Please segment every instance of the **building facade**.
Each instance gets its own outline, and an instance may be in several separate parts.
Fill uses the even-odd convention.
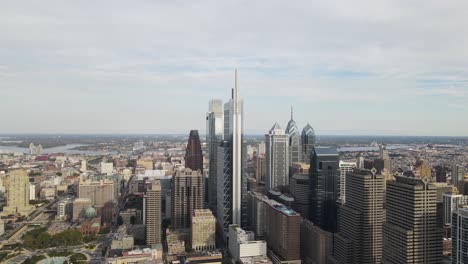
[[[315,146],[316,140],[315,132],[313,128],[311,127],[309,123],[303,128],[301,135],[301,145],[302,157],[302,161],[306,163],[309,163],[311,159],[311,155],[313,147]]]
[[[172,218],[172,226],[174,229],[185,228],[190,228],[190,219],[195,209],[203,209],[204,197],[204,178],[200,171],[193,171],[187,167],[186,169],[177,171],[173,177],[172,188],[171,192],[172,198],[171,206],[172,206],[171,214]]]
[[[207,209],[196,209],[193,213],[191,220],[191,246],[194,251],[212,251],[216,249],[216,220],[211,210]]]
[[[29,178],[26,170],[22,169],[18,169],[14,170],[11,170],[7,176],[8,185],[7,188],[7,206],[3,208],[3,214],[6,215],[12,214],[17,215],[27,215],[31,211],[33,207],[29,205],[30,192],[29,194],[30,188]]]
[[[339,194],[339,175],[338,177],[339,156],[337,150],[333,148],[313,147],[311,154],[312,155],[309,173],[310,177],[310,210],[309,212],[311,221],[325,231],[335,233],[337,229],[337,202]]]
[[[357,163],[355,162],[349,162],[341,161],[340,159],[339,164],[340,186],[340,193],[339,198],[340,204],[344,204],[346,201],[346,175],[351,172],[353,171],[353,169],[357,167]]]
[[[384,209],[383,205],[384,193],[383,187],[384,183],[384,179],[382,175],[377,175],[375,169],[371,171],[363,170],[358,170],[348,173],[346,185],[348,198],[345,204],[340,207],[339,233],[335,234],[333,263],[338,264],[380,264],[382,255],[382,227],[384,219]]]
[[[217,212],[217,167],[217,150],[218,146],[223,139],[224,125],[224,118],[223,113],[224,113],[222,100],[210,100],[209,107],[206,119],[207,119],[207,133],[206,137],[207,147],[207,156],[209,161],[208,182],[208,203],[209,207],[216,216]]]
[[[301,223],[301,260],[306,264],[328,264],[328,257],[332,255],[333,249],[333,234],[329,232],[324,231],[307,219],[303,219]]]
[[[285,132],[288,136],[288,166],[291,167],[293,163],[302,161],[301,140],[301,136],[298,129],[296,122],[294,121],[293,114],[293,110],[291,107],[291,118],[287,125]]]
[[[191,130],[189,136],[185,157],[185,167],[195,171],[199,170],[202,174],[203,172],[203,153],[202,153],[200,140],[198,130]]]
[[[277,188],[279,186],[285,186],[289,184],[289,159],[288,140],[288,136],[276,122],[275,125],[270,129],[269,134],[265,134],[266,152],[266,188],[268,192],[268,190]]]
[[[436,187],[430,183],[429,178],[413,178],[402,176],[397,176],[395,181],[388,181],[386,193],[386,221],[383,226],[383,246],[382,263],[424,263],[426,264],[442,262],[442,230],[437,223],[437,207],[436,209],[437,198]]]
[[[143,207],[144,211],[144,223],[146,226],[146,245],[155,245],[161,243],[161,220],[162,222],[161,213],[161,185],[159,180],[153,180],[149,185],[145,194]]]
[[[309,174],[295,174],[291,177],[290,184],[290,191],[295,200],[292,208],[301,215],[304,219],[309,219],[310,215],[309,213],[310,209],[310,203],[309,196],[310,198],[309,179]]]
[[[467,251],[468,245],[468,208],[461,208],[456,210],[453,214],[452,227],[452,264],[463,264],[468,263],[468,249]]]

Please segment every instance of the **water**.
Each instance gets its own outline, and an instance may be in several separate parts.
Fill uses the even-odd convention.
[[[43,154],[60,153],[70,154],[91,155],[103,155],[116,154],[116,152],[114,151],[85,151],[73,149],[74,148],[82,146],[86,146],[86,144],[67,144],[67,145],[49,148],[45,148],[43,151]],[[0,153],[29,153],[29,148],[25,148],[14,146],[0,146]]]
[[[377,151],[380,149],[377,147],[344,147],[337,149],[340,152],[356,152],[361,151],[365,152],[370,151]],[[410,147],[411,146],[403,145],[387,145],[386,148],[387,150],[402,149],[409,149]]]

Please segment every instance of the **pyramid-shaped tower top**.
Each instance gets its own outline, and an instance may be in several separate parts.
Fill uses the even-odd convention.
[[[299,134],[299,131],[296,123],[293,118],[293,108],[291,105],[291,118],[287,125],[285,132],[286,133],[290,135],[295,134]]]
[[[313,134],[315,134],[315,132],[311,125],[308,122],[307,124],[304,128],[302,132],[302,134],[308,135]]]
[[[281,127],[280,126],[276,121],[274,125],[270,130],[270,131],[277,130],[281,130]]]

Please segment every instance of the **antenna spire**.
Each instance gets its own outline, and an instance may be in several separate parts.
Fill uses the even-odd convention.
[[[293,120],[293,107],[291,104],[291,120]]]

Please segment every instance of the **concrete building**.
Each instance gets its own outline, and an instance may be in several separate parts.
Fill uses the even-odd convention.
[[[113,163],[111,162],[101,162],[100,165],[100,173],[105,174],[112,174],[113,172]]]
[[[347,196],[347,200],[345,204],[340,207],[339,233],[335,234],[334,245],[334,252],[331,263],[338,264],[380,264],[382,256],[382,226],[384,219],[384,211],[383,202],[384,192],[383,188],[384,182],[383,176],[376,174],[376,168],[371,171],[363,170],[358,170],[348,173],[346,182]]]
[[[29,183],[29,200],[32,201],[36,200],[36,184],[34,183]]]
[[[207,145],[207,149],[206,154],[209,161],[208,180],[208,201],[209,207],[213,212],[216,216],[217,204],[217,158],[216,156],[217,152],[217,148],[219,144],[223,139],[224,123],[223,108],[223,104],[222,100],[215,99],[209,101],[209,106],[206,119],[207,131],[206,139]]]
[[[299,132],[299,130],[295,121],[294,122],[293,114],[293,110],[291,106],[291,118],[287,125],[285,132],[288,136],[288,158],[289,156],[288,162],[288,166],[291,167],[293,163],[302,161],[301,140],[301,136]]]
[[[241,258],[260,256],[266,256],[267,252],[267,243],[264,241],[258,241],[254,240],[254,234],[251,232],[247,232],[242,229],[236,225],[229,225],[229,252],[234,261],[237,262],[241,260]]]
[[[264,221],[265,219],[265,240],[267,241],[268,249],[268,255],[273,263],[280,263],[286,261],[290,263],[300,263],[300,225],[302,218],[300,215],[284,205],[272,200],[265,200],[266,207]]]
[[[173,180],[171,193],[172,197],[171,206],[172,226],[174,229],[185,228],[190,228],[190,219],[195,209],[203,209],[204,199],[204,178],[200,171],[193,171],[187,167],[185,170],[180,170],[175,173]]]
[[[86,172],[87,170],[87,161],[83,159],[81,162],[81,169],[80,167],[81,172]]]
[[[193,213],[191,220],[191,246],[194,251],[212,251],[216,249],[216,220],[211,210],[207,209],[196,209]]]
[[[301,223],[301,236],[300,234],[301,242],[301,260],[306,264],[328,264],[328,257],[332,255],[333,247],[333,234],[325,231],[316,226],[310,221],[304,218]]]
[[[71,216],[72,208],[72,204],[71,200],[66,199],[59,201],[57,204],[57,212],[56,219],[59,220],[66,220]]]
[[[152,159],[150,158],[146,158],[144,159],[138,159],[136,163],[136,165],[144,168],[147,170],[153,170],[154,168],[154,164]]]
[[[86,218],[85,211],[86,213],[86,209],[92,207],[92,203],[90,199],[86,198],[76,198],[72,203],[72,221],[75,222],[80,221],[78,220]]]
[[[455,212],[465,204],[466,204],[466,199],[463,195],[459,194],[449,193],[444,193],[443,196],[443,224],[446,225],[451,225],[452,221],[452,216],[454,212]]]
[[[26,170],[22,169],[18,169],[14,170],[11,170],[7,176],[8,185],[7,188],[7,206],[3,208],[3,215],[7,215],[11,214],[18,215],[28,215],[33,208],[29,203],[30,194],[29,193],[30,189],[29,178]]]
[[[153,248],[148,248],[128,250],[109,250],[108,257],[105,263],[108,264],[123,264],[146,263],[163,263],[162,259],[163,253],[162,247],[159,247]]]
[[[468,229],[468,208],[461,208],[456,210],[453,214],[452,227],[452,261],[451,263],[456,264],[464,264],[468,263]]]
[[[339,178],[338,174],[339,162],[339,156],[336,148],[314,147],[311,153],[311,165],[309,173],[310,175],[310,220],[322,229],[329,232],[335,233],[337,229],[337,204],[339,193]]]
[[[463,165],[458,164],[454,164],[452,167],[452,171],[451,175],[452,180],[452,184],[456,187],[461,189],[462,183],[464,182],[465,174],[465,170]],[[460,192],[462,191],[464,190],[460,190]]]
[[[291,176],[295,174],[304,174],[308,175],[309,173],[310,168],[310,164],[309,163],[299,162],[293,162],[290,169],[290,174]]]
[[[346,201],[346,175],[351,172],[353,171],[353,169],[357,167],[357,163],[355,162],[349,162],[341,161],[340,159],[339,164],[340,186],[340,193],[339,198],[340,204],[344,204]]]
[[[386,221],[383,226],[383,249],[382,264],[395,263],[442,263],[442,229],[437,224],[436,191],[436,187],[430,183],[429,178],[413,178],[402,176],[397,176],[395,181],[391,181],[387,182],[386,200]]]
[[[266,150],[265,160],[266,162],[266,190],[274,189],[280,186],[285,186],[289,184],[289,159],[288,140],[288,136],[276,122],[275,125],[270,129],[269,134],[265,134]]]
[[[248,217],[249,229],[255,233],[257,239],[263,239],[265,234],[266,227],[265,226],[266,205],[264,201],[268,200],[268,197],[260,193],[256,192],[249,191],[248,196],[248,213],[249,219]]]
[[[146,244],[151,245],[160,244],[161,242],[161,186],[159,180],[153,180],[149,185],[143,200],[144,218],[144,223],[146,226]]]
[[[5,230],[4,221],[0,219],[0,236],[2,236],[5,232]]]
[[[115,200],[115,196],[114,192],[115,190],[113,181],[100,181],[86,180],[84,181],[80,180],[78,187],[78,198],[86,198],[90,199],[93,206],[102,206],[106,204]]]
[[[265,182],[266,172],[266,160],[265,154],[260,154],[257,156],[256,173],[256,177],[257,183],[263,183]]]
[[[126,226],[120,226],[118,230],[114,235],[112,239],[111,245],[111,249],[121,249],[126,250],[133,249],[134,247],[134,237],[131,235],[127,235],[127,230]]]
[[[309,199],[310,195],[309,180],[309,174],[294,174],[290,180],[290,190],[291,194],[294,198],[294,202],[292,206],[293,210],[300,214],[304,218],[309,219],[310,203]]]

